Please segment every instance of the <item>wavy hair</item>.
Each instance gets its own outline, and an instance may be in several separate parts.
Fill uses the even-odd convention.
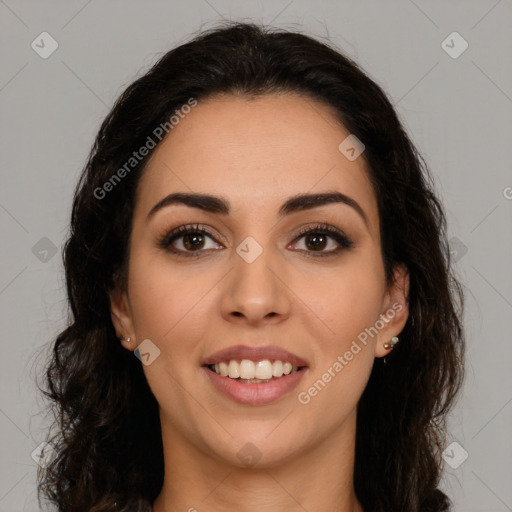
[[[283,92],[297,93],[331,107],[338,120],[365,144],[364,156],[378,204],[383,259],[387,284],[392,284],[394,265],[405,263],[410,275],[409,316],[398,345],[388,357],[387,364],[377,357],[369,380],[358,404],[354,482],[356,494],[366,512],[440,512],[450,510],[451,501],[438,487],[442,473],[442,452],[446,435],[446,419],[463,384],[465,341],[462,325],[463,289],[452,268],[446,233],[446,218],[427,165],[409,138],[385,93],[356,63],[330,44],[300,33],[266,27],[254,23],[224,22],[166,53],[149,70],[124,90],[100,127],[74,195],[69,236],[62,251],[71,320],[66,328],[55,338],[45,366],[45,394],[55,419],[46,439],[55,449],[54,459],[38,471],[38,495],[57,506],[60,512],[103,512],[128,509],[130,502],[153,502],[163,486],[164,465],[158,405],[138,359],[120,345],[111,321],[109,293],[117,283],[126,284],[127,254],[138,181],[153,149],[103,195],[104,186],[158,127],[192,98],[199,100],[219,94],[236,94],[248,97]]]

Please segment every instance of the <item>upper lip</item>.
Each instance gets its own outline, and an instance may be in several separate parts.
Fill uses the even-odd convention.
[[[211,365],[232,360],[247,359],[256,362],[264,360],[280,360],[284,362],[289,362],[294,366],[301,367],[308,366],[307,361],[296,355],[284,349],[274,345],[264,346],[258,346],[236,345],[221,350],[205,358],[202,365]]]

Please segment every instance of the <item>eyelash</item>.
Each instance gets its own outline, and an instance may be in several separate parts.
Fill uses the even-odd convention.
[[[354,244],[342,231],[328,224],[320,223],[313,226],[309,226],[304,228],[297,234],[292,243],[294,243],[309,234],[316,234],[327,235],[338,243],[340,247],[336,249],[324,252],[298,250],[304,252],[307,257],[320,258],[334,256],[343,250],[352,248]],[[185,251],[171,247],[173,242],[187,234],[198,233],[206,235],[218,243],[210,232],[199,224],[193,225],[184,225],[159,238],[158,243],[159,247],[179,256],[188,257],[200,257],[202,253],[209,250]]]

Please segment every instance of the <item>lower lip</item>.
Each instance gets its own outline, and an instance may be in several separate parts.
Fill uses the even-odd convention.
[[[262,405],[269,404],[279,399],[296,387],[307,369],[306,367],[298,371],[273,380],[267,383],[258,383],[250,384],[242,383],[234,379],[222,376],[211,370],[207,367],[202,367],[215,387],[224,394],[238,403],[252,405]]]

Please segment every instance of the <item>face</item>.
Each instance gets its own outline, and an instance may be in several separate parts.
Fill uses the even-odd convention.
[[[260,466],[269,466],[308,452],[326,442],[354,437],[355,409],[369,377],[375,359],[390,352],[382,346],[401,331],[407,319],[408,277],[404,269],[397,268],[395,286],[387,287],[385,282],[376,198],[365,168],[364,155],[350,160],[337,148],[350,133],[336,121],[329,108],[309,98],[287,93],[250,99],[223,95],[199,102],[171,131],[155,150],[139,183],[131,236],[127,290],[111,294],[112,318],[118,334],[132,339],[131,350],[144,341],[144,373],[159,404],[164,439],[179,452],[200,453],[207,458],[242,467],[246,451]],[[232,361],[227,371],[251,377],[251,360],[262,378],[270,371],[279,374],[279,360],[300,367],[300,371],[264,382],[248,383],[215,373],[215,368],[204,365]],[[172,199],[175,193],[214,196],[208,201]],[[217,352],[241,345],[243,349],[215,356]],[[296,199],[303,195],[318,195],[308,201]]]

